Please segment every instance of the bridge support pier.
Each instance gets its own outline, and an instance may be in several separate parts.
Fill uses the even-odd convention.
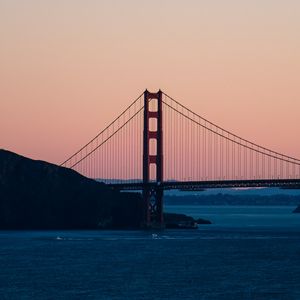
[[[163,180],[163,143],[162,120],[162,93],[160,90],[156,93],[151,93],[146,90],[144,93],[144,121],[143,144],[143,198],[145,211],[144,214],[144,227],[149,228],[164,228],[163,211],[163,189],[160,187]],[[150,139],[156,140],[156,153],[150,153]],[[150,178],[150,168],[151,164],[156,166],[155,178]],[[150,120],[156,122],[155,130],[150,130]],[[150,110],[150,102],[153,101],[154,110]],[[153,186],[153,182],[156,184]]]

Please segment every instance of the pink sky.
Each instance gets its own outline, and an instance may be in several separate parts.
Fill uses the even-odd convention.
[[[271,149],[300,158],[300,1],[255,0],[251,1],[201,1],[197,0],[179,1],[144,1],[138,0],[102,1],[90,0],[34,1],[0,0],[0,147],[34,158],[59,163],[85,143],[122,111],[146,88],[155,92],[160,88],[196,112],[223,127]]]

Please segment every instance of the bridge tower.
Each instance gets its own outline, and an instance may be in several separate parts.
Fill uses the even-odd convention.
[[[163,181],[163,141],[162,118],[162,93],[160,89],[157,93],[150,93],[147,89],[144,93],[144,120],[143,143],[143,188],[144,212],[144,226],[148,228],[164,228],[163,211],[163,191],[161,184]],[[150,165],[155,165],[156,169],[155,178],[150,178]],[[156,141],[156,149],[150,148],[151,139]],[[150,109],[150,100],[151,102],[151,107],[155,107],[154,111]],[[154,130],[150,128],[150,123],[156,129]],[[155,150],[155,153],[150,153],[150,150]],[[155,184],[150,186],[150,182]]]

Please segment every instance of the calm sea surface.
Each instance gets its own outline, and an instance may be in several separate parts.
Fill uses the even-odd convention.
[[[0,231],[0,299],[178,299],[296,299],[300,299],[300,214],[291,214],[294,207],[198,206],[167,206],[166,211],[183,213],[212,220],[215,224],[200,226],[198,230],[167,230],[159,232],[141,231]]]

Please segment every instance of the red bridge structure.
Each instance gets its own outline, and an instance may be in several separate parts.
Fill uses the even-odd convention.
[[[112,188],[122,190],[141,190],[144,207],[144,227],[155,228],[164,226],[163,213],[163,190],[176,189],[191,191],[213,188],[277,187],[282,188],[300,188],[300,160],[259,145],[241,137],[213,123],[194,112],[160,90],[156,93],[146,91],[133,101],[130,106],[79,150],[62,163],[62,166],[73,169],[85,176],[109,184]]]

